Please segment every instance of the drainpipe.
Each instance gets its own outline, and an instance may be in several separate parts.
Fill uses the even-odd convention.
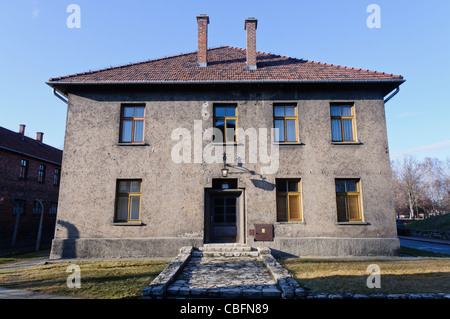
[[[53,92],[53,94],[65,103],[67,104],[68,103],[68,99],[64,96],[58,93],[58,92],[54,87]]]
[[[392,98],[399,92],[399,87],[397,87],[384,101],[384,103],[386,103]]]

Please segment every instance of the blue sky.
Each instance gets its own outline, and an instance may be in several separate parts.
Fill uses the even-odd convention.
[[[126,1],[64,0],[17,0],[0,2],[0,96],[0,126],[16,131],[20,124],[26,124],[26,135],[34,138],[38,130],[44,132],[44,143],[63,149],[66,115],[66,105],[52,94],[52,89],[44,83],[53,77],[189,52],[197,51],[197,32],[196,15],[204,13],[210,16],[208,47],[227,45],[245,48],[244,19],[250,17],[258,18],[257,50],[303,59],[403,75],[406,80],[397,95],[385,105],[391,159],[396,159],[406,153],[422,158],[427,156],[445,159],[450,156],[450,104],[448,95],[450,67],[450,1],[362,0],[282,1],[238,1],[234,0],[222,1],[171,0],[161,1],[130,0]],[[68,29],[66,22],[69,14],[66,10],[71,3],[79,5],[81,12],[81,28]],[[366,21],[370,13],[365,10],[372,2],[381,8],[381,28],[368,28]]]

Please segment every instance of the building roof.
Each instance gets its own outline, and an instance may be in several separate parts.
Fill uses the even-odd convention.
[[[31,157],[61,165],[63,151],[46,144],[39,142],[32,138],[25,136],[20,133],[12,131],[2,127],[0,127],[0,149],[4,149]]]
[[[208,49],[208,63],[206,67],[197,67],[197,52],[184,54],[120,66],[53,78],[49,79],[48,84],[52,86],[63,84],[142,83],[195,83],[248,82],[376,82],[403,82],[403,76],[385,73],[310,61],[261,52],[257,52],[257,70],[247,70],[246,63],[246,49],[224,46],[213,49]]]

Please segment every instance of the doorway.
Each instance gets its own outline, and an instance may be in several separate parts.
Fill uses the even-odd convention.
[[[237,199],[237,195],[218,195],[212,195],[211,220],[211,241],[218,243],[235,243],[237,235],[237,226],[236,222],[238,213],[237,210],[238,206]]]
[[[220,179],[218,180],[213,180],[213,188],[209,189],[205,189],[205,243],[244,243],[244,189],[237,189],[237,180],[231,179]]]

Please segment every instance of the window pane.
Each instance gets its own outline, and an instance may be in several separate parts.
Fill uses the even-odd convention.
[[[349,219],[352,220],[361,220],[359,212],[359,196],[355,195],[351,196],[348,196],[348,209]]]
[[[226,200],[226,219],[225,221],[229,223],[232,223],[236,221],[236,199],[234,198],[229,198],[227,199]]]
[[[124,117],[133,117],[134,115],[134,107],[124,107]]]
[[[222,223],[225,221],[225,217],[224,212],[225,214],[225,209],[223,205],[224,203],[224,199],[222,198],[215,200],[214,212],[214,222],[218,223]]]
[[[286,141],[295,141],[297,140],[296,135],[296,121],[294,120],[286,120]]]
[[[122,221],[127,220],[128,214],[128,196],[122,196],[118,198],[117,216],[117,220],[118,220]]]
[[[342,116],[351,116],[352,114],[352,107],[350,106],[342,106],[341,108],[342,112]]]
[[[17,213],[23,214],[23,208],[22,201],[15,201],[14,203],[13,214],[19,214]]]
[[[357,181],[353,180],[347,180],[346,183],[346,191],[349,192],[358,192],[357,185]]]
[[[24,212],[25,201],[23,200],[14,200],[13,207],[13,214],[15,215],[19,213],[19,214],[23,214]]]
[[[297,195],[290,195],[289,198],[289,219],[292,220],[301,220],[300,203],[300,197]]]
[[[225,134],[224,135],[225,130],[224,125],[225,125],[223,120],[218,120],[220,121],[216,121],[214,127],[218,129],[219,130],[221,134],[215,130],[214,131],[214,142],[222,143],[224,140],[223,138]]]
[[[57,203],[51,203],[51,208],[50,206],[49,214],[53,214],[53,215],[57,213]]]
[[[218,117],[225,117],[226,112],[226,108],[224,107],[215,107],[215,116]]]
[[[145,107],[135,107],[135,111],[134,116],[137,117],[144,117],[144,111]]]
[[[40,203],[38,202],[36,202],[36,210],[37,214],[41,214],[42,212],[42,207]]]
[[[345,119],[343,120],[344,132],[344,140],[347,141],[353,141],[353,127],[352,120],[350,119]]]
[[[275,106],[274,109],[274,116],[277,117],[284,117],[285,115],[284,110],[284,106]]]
[[[299,185],[298,181],[288,181],[288,191],[291,192],[297,192],[299,191],[298,186]]]
[[[342,193],[340,192],[345,192],[345,181],[343,180],[336,180],[335,182],[336,188],[336,192]]]
[[[277,214],[277,220],[280,221],[286,221],[287,219],[287,196],[285,195],[278,195],[276,196]]]
[[[23,179],[27,178],[28,161],[26,160],[21,160],[21,166],[19,178],[25,178]]]
[[[214,197],[214,206],[219,206],[223,207],[225,204],[225,199],[220,197],[216,197],[215,199]]]
[[[139,220],[140,202],[140,196],[134,196],[130,197],[130,220]]]
[[[341,107],[339,106],[331,106],[331,116],[341,116]]]
[[[130,189],[130,181],[120,181],[119,184],[119,193],[129,193]]]
[[[236,115],[236,107],[232,106],[234,107],[226,107],[226,111],[225,116],[230,117],[235,117]]]
[[[342,141],[341,120],[340,122],[340,119],[333,119],[331,120],[332,128],[332,141]]]
[[[141,182],[139,181],[131,181],[130,184],[130,192],[133,193],[140,193],[141,189]]]
[[[234,120],[227,120],[226,123],[226,130],[227,128],[226,135],[226,141],[228,142],[237,140],[235,138],[236,121]]]
[[[295,106],[286,106],[285,109],[285,116],[295,116]]]
[[[236,199],[234,198],[227,198],[226,201],[226,206],[235,207],[236,203]]]
[[[126,121],[123,121],[122,130],[122,142],[131,142],[132,140],[132,121],[128,120],[124,120]]]
[[[338,221],[345,221],[347,220],[346,207],[346,196],[338,196],[336,197],[337,203],[337,209]]]
[[[229,223],[235,223],[236,221],[236,215],[235,213],[233,214],[227,214],[226,217],[226,222]]]
[[[284,120],[275,120],[275,141],[278,142],[283,142],[285,141],[284,132]]]
[[[224,223],[225,219],[225,218],[224,214],[219,214],[215,213],[214,216],[214,222],[217,223]]]
[[[144,121],[140,120],[139,121],[135,121],[134,141],[135,142],[141,142],[143,141],[143,137]]]
[[[287,189],[286,180],[279,180],[275,182],[277,183],[276,184],[277,192],[287,192]]]

